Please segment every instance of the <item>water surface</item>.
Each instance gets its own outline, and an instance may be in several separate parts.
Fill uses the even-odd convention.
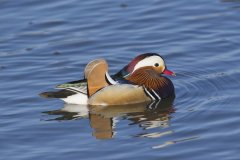
[[[81,1],[73,0],[65,1],[25,0],[21,1],[3,0],[0,4],[0,100],[1,104],[0,111],[0,159],[18,160],[57,159],[100,159],[104,160],[123,159],[170,159],[174,160],[191,159],[197,160],[208,159],[215,159],[234,160],[239,159],[240,119],[239,96],[240,82],[240,44],[240,2],[236,0],[228,0],[164,1],[160,0],[144,1],[115,1],[103,0]],[[176,100],[169,100],[158,103],[128,106],[121,106],[114,108],[89,108],[85,106],[67,105],[58,99],[51,100],[43,99],[37,95],[41,92],[52,89],[58,84],[82,78],[85,65],[91,60],[98,58],[104,58],[108,61],[111,73],[115,73],[130,61],[134,56],[146,52],[158,52],[164,57],[169,68],[177,73],[177,77],[170,77],[176,87]]]

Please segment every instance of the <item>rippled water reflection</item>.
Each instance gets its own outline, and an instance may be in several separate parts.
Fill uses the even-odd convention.
[[[43,113],[51,115],[58,115],[58,117],[53,119],[49,119],[46,121],[53,120],[57,120],[57,121],[78,119],[85,118],[89,118],[89,123],[93,131],[92,135],[99,139],[109,139],[114,137],[114,133],[117,133],[116,126],[118,121],[117,118],[121,117],[130,121],[129,125],[137,125],[145,130],[155,128],[165,128],[169,127],[169,121],[171,117],[170,114],[174,113],[175,109],[172,105],[174,99],[168,99],[168,100],[152,102],[131,105],[115,106],[91,106],[77,105],[65,104],[63,108],[59,110],[48,111]],[[144,137],[152,137],[152,138],[161,136],[161,133],[152,133],[148,134],[142,133],[135,136]],[[171,134],[171,131],[167,132]]]
[[[66,1],[41,1],[37,0],[11,1],[0,1],[0,90],[0,119],[0,159],[80,159],[163,159],[239,159],[239,121],[240,57],[240,51],[239,47],[240,37],[239,31],[240,25],[239,9],[240,3],[236,0],[226,0],[168,1],[155,0],[151,1],[95,1],[78,1],[74,0]],[[111,74],[116,72],[137,55],[145,52],[158,52],[165,58],[169,68],[177,73],[177,77],[170,77],[174,84],[176,91],[176,97],[174,101],[159,102],[161,104],[144,104],[132,106],[104,107],[97,107],[93,108],[86,106],[66,105],[59,100],[46,100],[37,95],[43,91],[50,90],[57,84],[82,78],[82,72],[86,64],[91,60],[98,58],[104,58],[108,61]]]

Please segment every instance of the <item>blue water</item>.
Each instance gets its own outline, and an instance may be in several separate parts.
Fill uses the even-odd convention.
[[[239,159],[240,140],[240,109],[239,105],[240,71],[240,0],[225,0],[165,1],[161,0],[117,1],[104,0],[100,1],[54,0],[50,1],[42,0],[24,0],[20,1],[4,0],[0,2],[0,122],[0,160],[18,160],[89,159],[110,160],[125,159],[156,160],[154,159],[189,160],[215,159],[234,160]],[[67,105],[56,99],[52,100],[41,98],[38,94],[44,91],[52,90],[58,84],[82,78],[85,65],[91,60],[98,58],[104,58],[109,62],[110,73],[115,73],[130,61],[134,56],[146,52],[158,52],[165,58],[168,68],[177,73],[177,77],[170,77],[174,84],[176,91],[176,97],[173,104],[164,104],[159,108],[143,106],[124,106],[117,108],[89,108],[85,106]]]

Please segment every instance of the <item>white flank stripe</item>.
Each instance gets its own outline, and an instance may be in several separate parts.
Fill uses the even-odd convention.
[[[88,99],[87,95],[82,93],[78,93],[71,96],[66,97],[68,98],[61,98],[62,100],[69,104],[89,104],[87,103]]]
[[[113,80],[109,74],[108,73],[107,71],[105,74],[107,79],[112,85],[117,84],[117,82]]]

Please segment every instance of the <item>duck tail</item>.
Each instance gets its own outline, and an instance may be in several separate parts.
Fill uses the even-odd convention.
[[[72,91],[66,90],[62,89],[64,90],[55,91],[43,92],[39,94],[41,97],[46,98],[65,98],[72,95],[76,94],[77,93]]]

